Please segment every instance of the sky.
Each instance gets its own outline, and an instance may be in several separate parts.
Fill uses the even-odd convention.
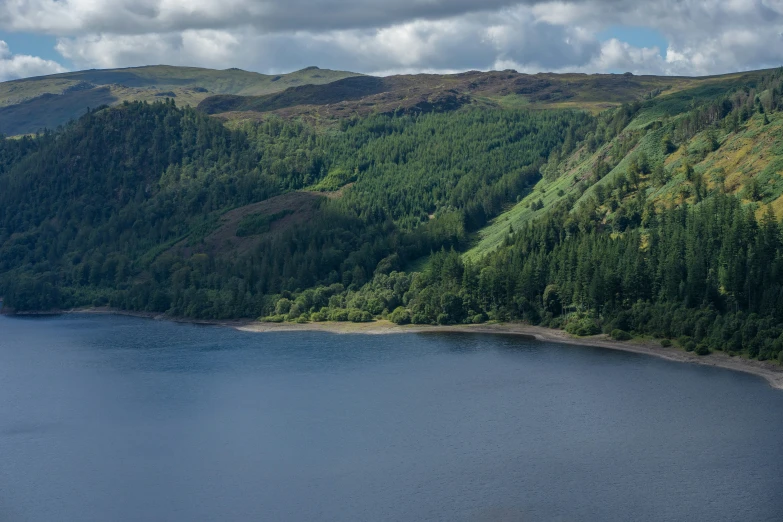
[[[184,65],[223,69],[232,67],[272,74],[313,66],[382,75],[401,73],[515,69],[520,72],[632,72],[636,74],[704,75],[783,66],[783,0],[253,0],[0,0],[0,80],[91,68],[108,68],[158,64]]]

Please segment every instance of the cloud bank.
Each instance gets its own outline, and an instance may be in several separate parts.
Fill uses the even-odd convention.
[[[523,0],[186,0],[4,0],[0,8],[0,29],[57,36],[57,51],[78,68],[128,66],[163,63],[221,68],[235,67],[272,73],[288,71],[311,65],[379,74],[410,72],[511,68],[526,72],[549,71],[618,72],[688,75],[702,75],[783,65],[783,0],[661,0],[645,2],[626,0],[581,0],[559,1]],[[667,48],[636,46],[615,38],[603,39],[598,36],[609,27],[645,27],[655,30],[669,43]]]
[[[58,73],[66,70],[63,66],[54,61],[42,59],[38,57],[12,53],[5,41],[0,40],[0,81],[10,80],[20,78]]]

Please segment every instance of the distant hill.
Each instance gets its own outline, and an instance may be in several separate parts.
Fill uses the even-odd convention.
[[[326,83],[357,75],[350,72],[326,70],[313,67],[283,75],[267,75],[235,69],[219,70],[158,65],[132,68],[105,70],[90,70],[17,80],[0,83],[0,133],[11,136],[32,133],[45,128],[52,129],[84,114],[88,108],[116,104],[125,101],[151,101],[172,97],[179,106],[195,106],[209,96],[220,94],[255,96],[278,92],[297,86]]]
[[[585,109],[595,113],[629,102],[642,101],[694,88],[711,88],[719,92],[759,74],[751,73],[699,78],[659,76],[637,76],[630,74],[521,74],[513,70],[484,72],[474,71],[450,75],[403,75],[380,78],[366,76],[345,78],[326,84],[311,84],[291,87],[281,92],[252,95],[244,93],[231,93],[206,97],[198,106],[199,110],[228,119],[256,119],[261,114],[274,114],[284,117],[303,117],[316,121],[378,113],[422,113],[454,109],[467,105],[475,105],[505,109],[528,108],[572,108]]]
[[[236,69],[217,70],[198,68],[158,65],[121,69],[78,71],[0,83],[0,134],[11,136],[35,133],[43,129],[53,129],[84,114],[87,109],[130,101],[153,101],[170,98],[179,106],[197,106],[203,112],[226,119],[258,119],[271,113],[286,118],[303,117],[313,122],[374,114],[441,112],[471,105],[508,109],[523,108],[580,108],[596,113],[623,103],[649,99],[690,89],[711,87],[719,92],[758,73],[745,73],[703,78],[640,76],[629,74],[520,74],[513,70],[484,72],[472,71],[450,75],[402,75],[379,78],[348,72],[309,67],[289,74],[268,75]]]

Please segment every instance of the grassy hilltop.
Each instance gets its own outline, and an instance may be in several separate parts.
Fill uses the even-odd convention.
[[[10,136],[31,133],[47,128],[52,129],[84,114],[87,108],[118,104],[124,101],[154,101],[172,97],[179,106],[195,106],[207,97],[219,94],[260,95],[282,91],[290,87],[309,84],[321,84],[356,75],[352,73],[319,69],[313,67],[283,75],[267,75],[235,69],[219,70],[159,65],[120,69],[83,71],[10,81],[0,83],[0,133]]]

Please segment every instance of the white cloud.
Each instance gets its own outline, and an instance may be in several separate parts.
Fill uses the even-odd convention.
[[[108,33],[72,38],[59,38],[57,50],[79,67],[114,67],[153,63],[166,63],[224,68],[235,67],[272,72],[288,71],[311,65],[373,73],[424,72],[450,72],[471,69],[489,69],[504,61],[545,69],[576,68],[588,64],[600,51],[600,43],[579,29],[557,25],[536,19],[529,7],[521,6],[496,12],[480,13],[437,20],[415,20],[380,28],[335,30],[319,32],[307,31],[267,34],[246,26],[231,30],[188,30],[180,32],[120,35]]]
[[[0,18],[0,26],[10,30],[36,32],[73,36],[82,32],[140,34],[150,32],[169,32],[190,29],[219,29],[248,25],[261,32],[274,32],[304,30],[318,31],[363,28],[375,28],[419,19],[434,20],[483,11],[496,10],[502,7],[524,2],[517,0],[300,0],[4,0]],[[527,0],[534,3],[538,0]]]
[[[28,55],[12,54],[8,46],[5,41],[0,40],[0,81],[4,81],[19,78],[65,72],[66,69],[56,62]]]
[[[591,67],[598,70],[631,72],[637,74],[648,73],[663,74],[667,72],[665,62],[658,47],[646,48],[638,48],[616,39],[611,39],[602,45],[601,52],[595,61],[591,63]]]
[[[783,61],[783,0],[657,0],[649,3],[630,0],[103,0],[0,0],[0,28],[57,35],[57,50],[79,67],[110,67],[165,63],[223,68],[236,67],[267,72],[288,71],[310,65],[371,73],[441,71],[511,67],[530,72],[574,70],[589,72],[628,70],[637,73],[668,74],[710,74],[780,65]],[[615,39],[600,41],[598,35],[611,26],[630,26],[654,28],[668,41],[668,49],[638,47]]]
[[[143,64],[158,64],[187,65],[198,64],[206,67],[227,68],[242,51],[240,41],[228,31],[206,30],[187,30],[180,33],[132,35],[115,35],[111,34],[93,35],[76,38],[60,38],[55,48],[59,53],[79,67],[111,68]]]

